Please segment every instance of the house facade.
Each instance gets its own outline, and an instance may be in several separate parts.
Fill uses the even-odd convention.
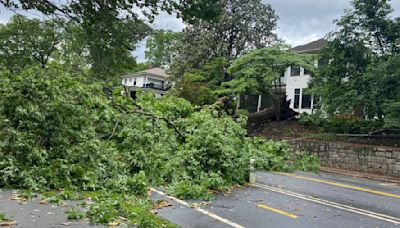
[[[280,80],[280,90],[287,95],[287,100],[290,100],[290,108],[299,113],[306,113],[311,114],[320,108],[320,100],[318,97],[314,97],[307,92],[311,78],[310,74],[303,68],[298,66],[292,66],[287,68]],[[265,95],[259,95],[255,96],[247,95],[242,95],[239,100],[238,108],[247,110],[251,113],[257,112],[272,106],[271,98]],[[327,42],[325,39],[320,39],[307,44],[295,47],[292,50],[299,53],[306,54],[317,54],[320,50]],[[315,64],[316,67],[326,63],[323,61],[316,61]]]
[[[154,92],[155,96],[160,97],[164,95],[167,91],[169,89],[168,82],[169,77],[164,68],[150,68],[149,69],[131,74],[126,75],[122,77],[122,85],[126,87],[126,92],[134,99],[136,98],[136,94],[138,90],[145,91],[150,91]]]
[[[297,112],[301,113],[305,113],[312,114],[316,110],[320,109],[320,100],[318,97],[314,97],[307,93],[307,89],[308,89],[311,78],[310,74],[302,67],[295,66],[291,66],[285,71],[286,91],[287,99],[291,101],[291,108]],[[302,54],[317,54],[321,49],[327,42],[325,39],[320,39],[304,45],[298,46],[292,49],[292,50]],[[316,61],[314,66],[318,67],[325,63],[323,61]]]

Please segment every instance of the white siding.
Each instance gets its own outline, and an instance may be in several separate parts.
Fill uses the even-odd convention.
[[[300,113],[307,113],[311,114],[312,113],[312,109],[302,109],[302,100],[303,90],[308,87],[311,78],[310,75],[304,75],[304,70],[302,67],[300,70],[300,75],[298,76],[290,76],[290,68],[289,66],[285,75],[287,76],[286,85],[286,89],[287,99],[292,101],[291,102],[290,108]],[[294,109],[295,95],[295,89],[300,89],[300,95],[299,108]]]
[[[122,84],[125,86],[130,86],[143,87],[145,82],[144,81],[145,77],[144,76],[141,76],[137,77],[133,77],[123,78],[122,80]],[[135,79],[136,81],[136,86],[135,83]]]

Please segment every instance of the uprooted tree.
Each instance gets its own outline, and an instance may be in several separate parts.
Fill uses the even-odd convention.
[[[284,120],[296,115],[294,111],[289,108],[290,101],[287,101],[286,96],[281,87],[281,77],[287,68],[291,66],[299,66],[304,67],[308,72],[313,72],[314,68],[312,55],[299,54],[289,50],[286,46],[277,45],[270,48],[259,49],[251,52],[235,60],[228,69],[229,75],[230,73],[234,79],[223,84],[222,93],[230,93],[236,96],[244,93],[257,94],[266,94],[271,96],[272,98],[273,107],[262,111],[249,117],[249,122],[263,122],[267,120]]]

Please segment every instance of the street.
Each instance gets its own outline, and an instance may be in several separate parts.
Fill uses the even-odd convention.
[[[159,215],[183,227],[317,227],[400,227],[400,186],[388,183],[356,178],[337,174],[321,173],[317,174],[304,172],[286,173],[261,173],[256,173],[257,180],[254,185],[237,189],[226,195],[219,195],[210,203],[199,201],[182,201],[172,198],[167,201],[174,205],[159,210]],[[153,199],[167,199],[162,192],[155,190],[152,195]]]

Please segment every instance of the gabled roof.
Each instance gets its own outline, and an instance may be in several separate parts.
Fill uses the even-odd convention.
[[[316,52],[320,50],[327,42],[325,39],[321,38],[321,39],[308,43],[307,44],[294,47],[292,50],[299,53],[303,53]]]
[[[168,74],[166,73],[165,69],[161,68],[153,68],[149,69],[138,72],[135,73],[122,76],[122,78],[142,76],[144,76],[148,75],[157,77],[165,79],[169,78]]]

